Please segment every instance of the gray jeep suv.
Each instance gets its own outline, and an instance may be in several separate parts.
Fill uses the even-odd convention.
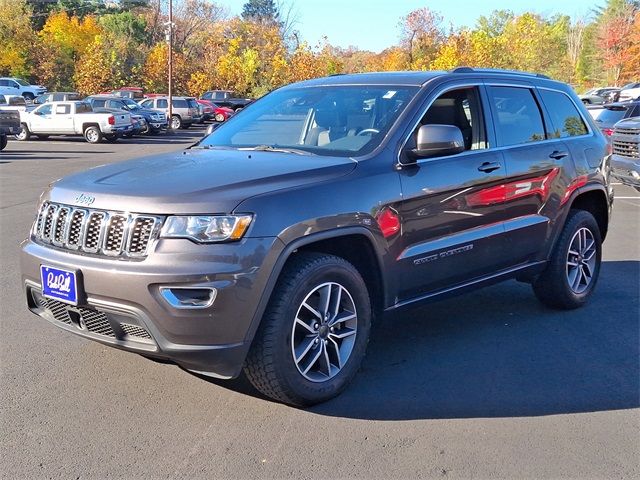
[[[379,315],[512,278],[531,283],[538,298],[548,306],[567,309],[583,306],[595,287],[613,197],[607,180],[609,146],[570,87],[536,74],[459,68],[450,72],[379,73],[333,76],[290,85],[264,96],[197,144],[181,152],[107,165],[58,180],[42,194],[30,236],[23,244],[21,262],[28,309],[65,330],[125,350],[172,361],[191,371],[220,378],[238,377],[242,370],[259,391],[277,400],[296,405],[310,405],[336,396],[353,378],[364,356],[372,322]]]

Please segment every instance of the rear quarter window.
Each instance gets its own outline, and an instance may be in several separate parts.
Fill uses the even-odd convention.
[[[545,90],[539,90],[540,94],[550,116],[553,125],[553,129],[549,134],[549,138],[562,138],[587,134],[588,130],[578,110],[575,105],[568,96],[560,92]]]
[[[186,100],[182,99],[175,99],[172,101],[174,109],[175,108],[188,108],[188,105]]]

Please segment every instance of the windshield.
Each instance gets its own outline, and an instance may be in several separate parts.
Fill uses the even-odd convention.
[[[137,103],[132,100],[125,98],[122,100],[128,110],[134,111],[139,109],[141,108]]]
[[[614,124],[623,118],[626,112],[627,108],[616,108],[615,109],[609,108],[605,108],[595,119],[597,123]]]
[[[289,88],[275,91],[256,102],[228,123],[223,124],[203,141],[199,146],[212,148],[277,149],[283,150],[290,149],[320,155],[351,156],[363,155],[375,149],[417,91],[418,87],[396,86],[321,86],[323,87]]]
[[[22,86],[30,86],[30,84],[21,79],[15,78],[14,80],[19,84]]]

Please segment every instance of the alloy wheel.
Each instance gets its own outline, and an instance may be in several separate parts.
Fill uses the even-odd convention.
[[[572,291],[577,294],[583,293],[588,288],[592,281],[596,265],[596,243],[592,232],[587,227],[581,227],[572,237],[567,255],[566,268],[567,281]]]
[[[340,372],[348,360],[354,347],[357,330],[357,314],[354,301],[347,289],[338,283],[328,282],[315,287],[304,299],[298,309],[293,323],[291,339],[291,351],[294,362],[300,374],[306,379],[313,382],[323,382],[332,378]]]

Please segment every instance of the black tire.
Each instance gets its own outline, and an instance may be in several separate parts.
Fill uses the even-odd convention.
[[[28,126],[24,123],[22,123],[21,126],[22,130],[18,134],[14,135],[17,140],[22,141],[26,141],[30,139],[31,137],[31,133],[28,128]]]
[[[27,100],[33,101],[35,97],[33,93],[29,92],[25,92],[24,94],[23,92],[23,97],[26,101]]]
[[[181,128],[182,124],[181,116],[177,115],[172,115],[172,116],[169,123],[169,127],[174,130]]]
[[[112,143],[116,142],[118,140],[118,136],[115,134],[105,134],[104,136],[103,134],[103,139],[107,142]]]
[[[4,148],[6,148],[8,141],[8,139],[6,135],[1,135],[0,138],[0,151],[4,150]]]
[[[549,307],[568,310],[577,308],[584,305],[595,288],[599,274],[601,261],[602,247],[601,233],[598,225],[592,214],[583,210],[571,210],[569,214],[546,269],[533,283],[533,290],[539,300]],[[585,228],[593,240],[595,251],[595,264],[589,268],[591,275],[589,282],[584,286],[578,279],[578,290],[572,288],[569,279],[569,262],[583,264],[582,252],[578,263],[576,257],[569,253],[575,236]],[[579,291],[582,287],[585,290]]]
[[[96,144],[101,142],[103,137],[102,133],[99,127],[95,126],[88,126],[84,131],[84,136],[85,140],[89,143]]]
[[[257,390],[275,400],[297,406],[307,406],[325,401],[336,396],[344,390],[355,375],[364,357],[371,327],[371,303],[365,283],[356,268],[344,259],[331,255],[315,253],[301,253],[287,264],[278,281],[246,360],[244,370],[247,377]],[[298,335],[293,331],[299,327],[295,319],[303,315],[303,302],[326,285],[331,289],[337,287],[349,294],[341,297],[355,307],[355,318],[349,320],[351,327],[345,328],[347,322],[336,324],[335,330],[326,331],[330,324],[326,316],[318,330],[317,324],[311,327],[317,317],[304,310],[308,314],[312,315],[310,323],[306,328],[315,328],[317,333],[309,333],[303,329],[303,341],[310,337],[307,351],[327,367],[329,374],[319,379],[309,380],[300,369],[294,358],[294,342]],[[336,353],[344,345],[347,349],[343,365],[323,361],[331,356],[337,361]],[[348,344],[339,339],[340,346],[332,339],[353,328],[355,339]],[[326,356],[315,357],[317,350],[329,352]],[[330,340],[336,349],[330,351]],[[308,374],[322,375],[311,370]],[[336,311],[343,306],[341,302]],[[341,312],[349,314],[348,309]],[[325,341],[318,337],[324,335]],[[309,356],[308,363],[313,364]]]
[[[225,121],[225,116],[223,114],[219,113],[215,115],[215,121],[221,123]]]

